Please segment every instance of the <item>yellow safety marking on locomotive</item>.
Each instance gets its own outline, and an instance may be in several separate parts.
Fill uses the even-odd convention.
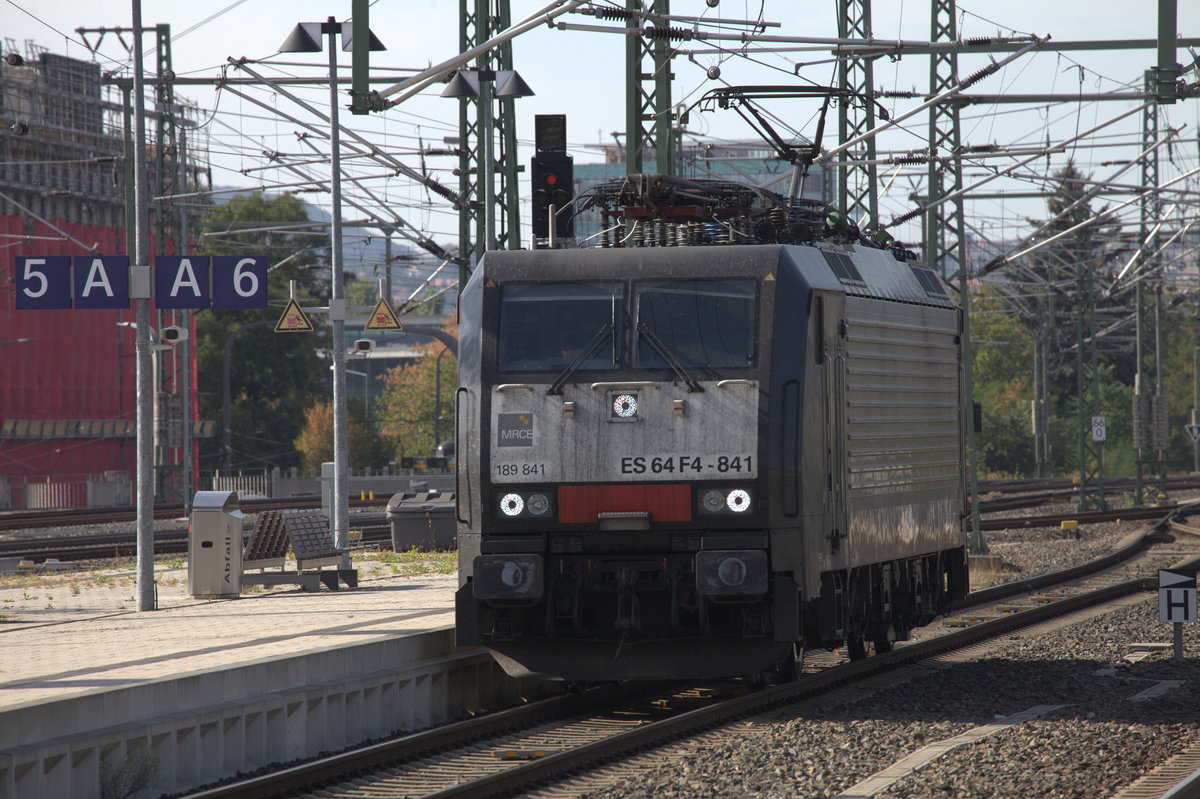
[[[921,768],[945,754],[963,745],[975,742],[995,733],[1061,708],[1066,705],[1040,705],[996,720],[953,737],[926,746],[837,795],[834,799],[868,799],[887,789],[901,779],[914,773]]]

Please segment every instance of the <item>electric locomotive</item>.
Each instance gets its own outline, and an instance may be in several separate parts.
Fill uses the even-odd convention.
[[[488,252],[462,292],[456,408],[459,587],[455,598],[458,643],[487,646],[510,675],[582,681],[755,675],[792,668],[799,648],[847,645],[853,658],[888,648],[967,593],[964,455],[965,422],[960,311],[938,275],[901,248],[867,240],[820,206],[726,183],[639,176],[598,188],[592,198],[612,227],[599,248]]]

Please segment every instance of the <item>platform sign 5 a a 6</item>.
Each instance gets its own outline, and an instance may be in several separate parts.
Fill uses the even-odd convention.
[[[22,310],[77,308],[128,308],[130,303],[130,259],[126,256],[20,256],[15,259],[16,273],[16,308]],[[260,257],[157,256],[153,264],[154,298],[159,308],[267,308],[267,259]]]
[[[65,256],[20,257],[15,258],[16,296],[16,306],[17,310],[34,309],[60,309],[72,307],[71,274],[71,257]]]

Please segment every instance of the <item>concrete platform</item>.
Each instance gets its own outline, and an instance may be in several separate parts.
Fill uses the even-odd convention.
[[[271,764],[316,756],[398,731],[422,729],[484,706],[496,707],[518,701],[523,687],[505,676],[483,650],[458,651],[452,641],[454,575],[373,576],[366,569],[359,589],[311,592],[280,588],[220,601],[194,601],[169,577],[159,575],[160,610],[142,613],[127,610],[134,593],[127,575],[59,574],[47,580],[4,578],[0,591],[0,797],[24,798],[125,796],[128,785],[143,783],[142,797],[185,791]]]

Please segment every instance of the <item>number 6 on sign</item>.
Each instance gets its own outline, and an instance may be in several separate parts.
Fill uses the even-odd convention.
[[[1092,439],[1094,443],[1101,443],[1106,441],[1106,416],[1092,416]]]
[[[266,308],[267,303],[266,259],[259,257],[240,257],[221,256],[212,258],[213,308]]]

